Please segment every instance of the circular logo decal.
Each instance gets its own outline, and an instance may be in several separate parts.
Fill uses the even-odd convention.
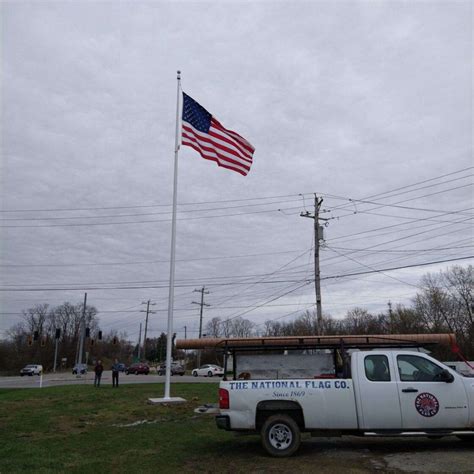
[[[437,399],[434,395],[425,392],[418,395],[415,400],[415,408],[422,416],[426,417],[430,417],[434,416],[438,413],[439,409],[439,403]]]

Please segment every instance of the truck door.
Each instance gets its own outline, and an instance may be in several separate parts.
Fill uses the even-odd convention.
[[[468,426],[468,404],[467,395],[460,375],[450,372],[453,378],[451,382],[441,381],[446,378],[446,370],[444,366],[439,365],[432,359],[425,356],[414,354],[393,354],[398,371],[398,392],[401,408],[403,429],[438,429],[463,428]]]
[[[354,353],[351,357],[358,356],[357,373],[354,378],[357,382],[358,388],[357,392],[358,396],[357,404],[359,423],[359,427],[366,430],[389,429],[396,430],[402,427],[401,419],[400,404],[398,396],[397,383],[393,362],[385,353],[378,353],[372,350],[370,354],[364,353]]]

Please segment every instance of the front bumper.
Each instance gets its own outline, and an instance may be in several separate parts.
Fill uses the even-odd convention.
[[[215,418],[216,424],[219,429],[224,429],[222,430],[230,431],[231,430],[230,423],[230,419],[228,415],[217,415]]]

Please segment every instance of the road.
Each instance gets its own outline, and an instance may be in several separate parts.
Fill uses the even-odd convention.
[[[0,388],[39,388],[41,384],[45,387],[82,384],[93,384],[95,374],[90,372],[85,375],[73,375],[69,372],[65,373],[46,374],[42,377],[38,376],[18,376],[0,377]],[[143,383],[164,383],[165,377],[154,374],[144,375],[126,375],[121,372],[119,382],[120,384]],[[185,375],[183,376],[171,376],[171,383],[218,383],[221,377],[196,377]],[[104,371],[101,381],[102,384],[112,384],[112,380],[111,371]]]

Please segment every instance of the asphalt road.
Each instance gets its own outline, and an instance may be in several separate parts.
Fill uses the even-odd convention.
[[[39,388],[42,382],[42,387],[47,387],[65,385],[88,384],[93,384],[94,378],[94,373],[90,372],[85,375],[72,375],[70,371],[66,373],[46,374],[42,376],[16,376],[0,377],[0,388]],[[165,383],[165,376],[160,376],[151,373],[148,375],[126,375],[122,372],[119,376],[119,384],[142,383]],[[222,379],[219,377],[196,377],[185,375],[183,376],[171,376],[171,383],[217,383]],[[112,384],[112,380],[111,371],[104,371],[100,384]]]

